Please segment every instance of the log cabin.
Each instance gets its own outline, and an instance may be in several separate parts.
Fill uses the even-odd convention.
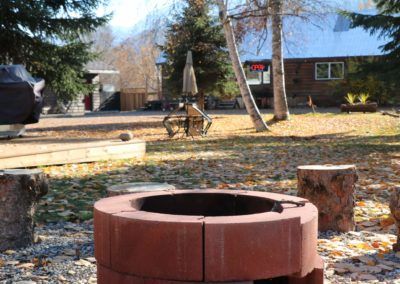
[[[351,63],[358,62],[374,57],[382,56],[382,52],[379,47],[384,44],[385,40],[360,28],[351,28],[349,20],[338,13],[329,13],[318,19],[312,19],[307,23],[298,18],[284,19],[284,37],[283,50],[285,77],[286,92],[289,106],[299,106],[306,105],[310,96],[314,104],[325,107],[332,106],[338,106],[346,94],[341,94],[337,87],[340,82],[345,80]],[[273,90],[271,60],[271,39],[267,37],[263,44],[260,44],[261,38],[249,35],[241,45],[241,57],[245,69],[247,80],[259,107],[273,107]],[[349,8],[362,13],[372,14],[377,13],[370,1],[349,1]]]

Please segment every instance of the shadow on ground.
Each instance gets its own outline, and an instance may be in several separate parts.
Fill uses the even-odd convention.
[[[91,132],[108,131],[112,131],[119,130],[123,131],[140,128],[163,128],[162,121],[146,121],[142,122],[117,123],[93,124],[82,124],[66,126],[47,127],[35,128],[29,129],[28,132],[37,132],[58,131],[78,131]]]
[[[274,136],[252,137],[230,137],[217,139],[181,140],[151,142],[147,144],[147,157],[145,162],[126,160],[61,166],[56,170],[65,174],[58,176],[50,175],[51,188],[46,201],[41,202],[38,219],[44,221],[55,221],[61,217],[57,214],[63,210],[70,210],[71,214],[66,219],[81,219],[82,211],[92,211],[93,202],[105,196],[106,187],[114,184],[138,181],[168,182],[181,189],[188,188],[225,188],[255,190],[263,190],[282,193],[296,194],[296,170],[298,165],[313,164],[356,164],[361,179],[368,179],[377,184],[399,175],[393,167],[391,159],[396,158],[400,150],[399,135],[362,137],[338,135],[320,135],[307,137],[278,137]],[[378,190],[366,193],[360,187],[355,197],[360,200],[371,199],[385,203],[389,194],[387,190]]]

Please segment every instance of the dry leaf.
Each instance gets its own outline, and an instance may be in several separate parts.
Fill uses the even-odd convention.
[[[380,225],[383,227],[385,227],[393,225],[395,222],[394,218],[390,216],[386,218],[380,220]]]
[[[34,263],[24,263],[17,265],[18,268],[25,269],[30,269],[34,267],[35,266]]]
[[[364,274],[359,274],[357,278],[360,280],[365,280],[370,281],[377,280],[379,279],[375,276],[371,274],[362,273]]]

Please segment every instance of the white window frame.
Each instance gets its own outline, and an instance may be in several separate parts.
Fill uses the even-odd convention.
[[[268,69],[267,71],[263,71],[262,74],[262,84],[266,85],[270,85],[271,83],[271,71],[270,69],[271,65],[268,65]],[[268,74],[268,81],[270,82],[265,82],[264,79],[266,74]]]
[[[249,80],[248,80],[246,75],[246,80],[249,85],[262,85],[262,72],[254,72],[256,73],[258,77],[258,81],[256,82],[255,83],[256,79],[254,78],[253,78]]]
[[[258,83],[253,83],[247,79],[247,74],[251,72],[250,70],[248,69],[251,67],[247,66],[246,67],[246,80],[249,85],[267,85],[271,84],[271,78],[270,69],[270,65],[268,65],[268,69],[267,71],[257,72],[252,72],[253,73],[257,73],[258,75],[258,79],[259,79]],[[264,82],[264,73],[268,73],[269,75],[269,81],[268,83]]]
[[[339,80],[344,79],[344,62],[316,62],[315,65],[315,80],[321,81],[328,80]],[[322,65],[324,64],[328,64],[328,78],[318,78],[317,73],[317,67],[318,65]],[[331,64],[341,64],[342,66],[342,77],[331,77]]]

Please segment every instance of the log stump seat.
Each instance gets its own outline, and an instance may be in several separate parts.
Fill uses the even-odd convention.
[[[36,204],[40,198],[48,192],[48,184],[46,176],[41,170],[37,169],[24,170],[22,169],[16,169],[14,170],[4,170],[0,171],[0,251],[19,248],[27,246],[33,243],[34,237],[34,229],[33,216],[35,212],[35,208]]]
[[[318,208],[319,216],[319,221],[318,226],[320,231],[325,231],[330,230],[342,232],[346,232],[354,230],[355,226],[354,217],[354,197],[355,183],[358,178],[356,171],[356,167],[352,165],[308,165],[306,166],[299,166],[297,170],[298,184],[298,196],[308,199],[311,202]]]

